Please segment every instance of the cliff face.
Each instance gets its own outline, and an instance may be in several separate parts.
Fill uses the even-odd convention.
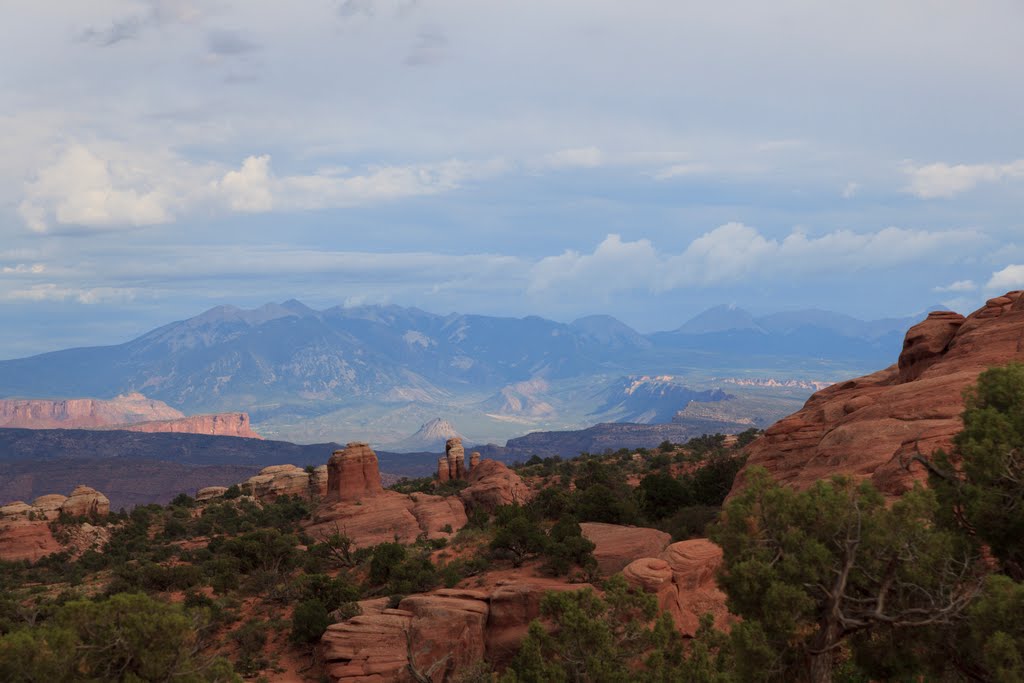
[[[746,467],[763,466],[778,480],[801,489],[836,473],[870,480],[887,495],[900,495],[926,476],[919,464],[906,465],[913,454],[929,455],[938,449],[950,449],[953,437],[962,428],[963,393],[987,367],[1024,360],[1024,292],[1014,291],[991,300],[966,318],[953,312],[935,312],[908,331],[897,363],[876,373],[831,386],[812,395],[802,410],[776,423],[749,447]],[[743,485],[742,471],[733,490]]]
[[[149,399],[137,392],[107,400],[87,398],[59,400],[31,399],[0,399],[0,427],[39,429],[113,429],[152,433],[186,433],[253,438],[262,438],[252,430],[248,414],[237,412],[188,416],[160,401]]]
[[[252,430],[248,413],[221,413],[217,414],[184,417],[170,420],[150,421],[128,425],[120,425],[115,428],[130,431],[150,433],[186,433],[261,439],[261,436]]]
[[[53,428],[93,428],[160,420],[174,420],[183,418],[184,414],[160,401],[149,399],[137,392],[106,400],[87,398],[60,400],[26,399],[0,399],[0,427],[16,427],[40,429]]]

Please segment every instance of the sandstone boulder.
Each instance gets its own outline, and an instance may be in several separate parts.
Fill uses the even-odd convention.
[[[886,495],[898,496],[926,477],[921,465],[910,462],[913,454],[930,455],[937,449],[950,449],[953,437],[962,427],[963,393],[987,367],[1024,360],[1024,298],[1019,290],[988,301],[985,306],[965,318],[948,312],[930,313],[927,319],[909,330],[897,364],[876,373],[830,386],[812,395],[801,410],[774,424],[749,446],[746,467],[763,466],[777,480],[800,489],[838,473],[872,481]],[[742,470],[733,489],[733,494],[744,485]]]
[[[367,547],[397,539],[408,544],[424,534],[428,538],[446,538],[466,524],[467,520],[465,509],[459,499],[452,497],[447,498],[419,493],[408,495],[392,491],[384,491],[378,495],[356,501],[327,502],[319,507],[307,527],[308,533],[318,538],[324,538],[334,533],[340,533],[351,538],[355,547]]]
[[[501,462],[489,459],[481,461],[470,472],[468,476],[469,486],[459,493],[467,507],[490,512],[500,506],[514,503],[525,504],[531,498],[531,491],[518,475]]]
[[[672,540],[670,535],[657,529],[588,522],[580,524],[583,536],[595,544],[593,554],[599,569],[605,576],[619,572],[636,559],[659,556]]]
[[[69,497],[65,500],[60,509],[65,514],[72,517],[85,516],[102,516],[108,514],[110,505],[106,496],[90,487],[81,485],[75,488]]]
[[[48,520],[53,520],[59,517],[61,509],[67,500],[67,497],[60,494],[47,494],[36,498],[31,505],[37,512],[37,514],[41,514]]]

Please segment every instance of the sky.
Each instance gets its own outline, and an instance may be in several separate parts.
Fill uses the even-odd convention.
[[[298,3],[246,0],[5,0],[0,49],[0,359],[74,346],[116,343],[222,303],[245,306],[296,298],[314,307],[384,303],[448,312],[543,316],[565,321],[593,313],[609,313],[642,331],[672,329],[707,307],[729,302],[759,313],[815,307],[870,318],[911,315],[938,304],[966,312],[1009,289],[1024,288],[1024,87],[1024,4],[1016,0],[720,0],[306,0]]]

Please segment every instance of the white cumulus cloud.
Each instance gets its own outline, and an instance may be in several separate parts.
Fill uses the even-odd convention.
[[[940,162],[919,166],[908,163],[904,165],[904,172],[908,177],[909,182],[905,190],[921,199],[949,198],[973,189],[980,184],[996,182],[1003,180],[1024,178],[1024,158],[1007,163],[959,164],[952,165]]]
[[[1020,264],[1011,264],[1000,270],[993,273],[986,286],[989,289],[1010,291],[1008,290],[1024,289],[1024,265]]]
[[[966,279],[968,280],[959,280],[944,286],[937,286],[933,288],[933,291],[940,293],[949,293],[972,292],[977,290],[978,288],[977,284],[972,280]]]

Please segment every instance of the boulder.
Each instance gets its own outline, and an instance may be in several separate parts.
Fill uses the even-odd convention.
[[[670,535],[656,529],[600,523],[586,522],[580,524],[582,535],[595,544],[593,554],[599,569],[605,576],[619,572],[636,559],[659,556],[672,540]]]
[[[448,679],[451,674],[464,669],[484,659],[486,630],[489,610],[486,594],[469,591],[441,590],[431,594],[412,595],[402,600],[397,608],[410,612],[413,616],[410,625],[409,646],[415,668],[437,683]]]
[[[716,628],[726,628],[732,622],[726,606],[727,595],[718,588],[715,577],[722,563],[723,556],[721,548],[707,539],[692,539],[671,544],[660,556],[671,570],[676,594],[676,603],[669,609],[676,621],[677,626],[684,635],[692,636],[696,633],[701,615],[710,614],[714,617]]]
[[[109,513],[109,500],[101,493],[87,486],[80,485],[75,488],[61,506],[61,511],[65,514],[72,517],[85,516],[103,516]]]
[[[60,494],[47,494],[36,498],[32,503],[32,507],[36,509],[37,513],[41,513],[47,520],[53,520],[58,518],[62,507],[67,500],[67,497]]]
[[[503,463],[493,460],[482,460],[468,474],[469,487],[460,492],[460,496],[468,508],[479,509],[490,512],[500,506],[514,503],[525,504],[531,498],[531,491],[517,474],[510,469]]]
[[[198,490],[195,497],[196,501],[203,502],[222,496],[227,491],[227,487],[221,486],[208,486],[210,487],[205,487]]]
[[[325,500],[329,502],[344,501],[354,501],[379,495],[383,492],[376,453],[365,443],[353,442],[348,444],[344,450],[335,451],[329,460],[327,466],[328,479]]]
[[[748,458],[733,487],[732,496],[744,486],[746,467],[763,466],[776,480],[800,489],[838,473],[869,480],[889,497],[899,496],[927,477],[923,467],[911,460],[917,454],[928,456],[938,449],[950,449],[954,435],[962,428],[963,393],[986,368],[1024,359],[1024,298],[1019,290],[987,301],[986,305],[965,318],[951,312],[935,312],[909,330],[897,363],[872,374],[833,385],[812,395],[801,410],[772,425],[747,448]]]

